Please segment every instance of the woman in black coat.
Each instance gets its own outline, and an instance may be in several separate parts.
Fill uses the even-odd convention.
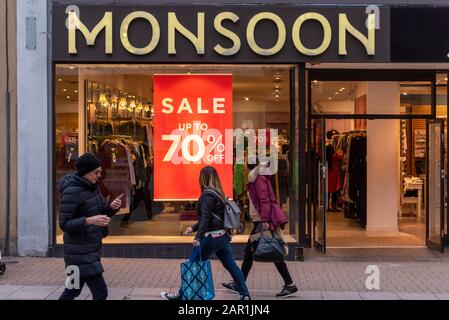
[[[60,184],[61,199],[59,224],[64,233],[64,244],[63,249],[66,268],[70,267],[79,270],[79,287],[75,280],[74,288],[66,287],[59,300],[73,300],[80,295],[82,289],[86,283],[92,292],[93,300],[106,300],[108,294],[107,287],[103,277],[103,268],[101,263],[100,252],[103,238],[107,236],[110,219],[121,208],[123,194],[108,205],[100,194],[97,183],[101,176],[102,169],[100,159],[90,154],[86,154],[77,159],[76,166],[78,172],[64,176]]]

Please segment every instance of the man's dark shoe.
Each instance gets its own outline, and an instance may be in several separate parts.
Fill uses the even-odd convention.
[[[278,297],[287,297],[292,295],[297,292],[298,292],[298,289],[296,285],[291,285],[289,286],[284,286],[282,291],[275,296]]]
[[[237,293],[239,292],[237,287],[234,282],[229,282],[231,283],[225,283],[221,284],[224,285],[222,286],[229,290]]]

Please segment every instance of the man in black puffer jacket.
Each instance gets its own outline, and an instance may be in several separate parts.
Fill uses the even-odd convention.
[[[107,228],[110,222],[110,217],[117,213],[122,203],[123,194],[108,205],[98,190],[97,183],[102,171],[100,159],[90,154],[85,154],[76,161],[77,173],[66,175],[61,181],[60,185],[61,199],[59,224],[64,233],[64,258],[66,267],[75,266],[80,270],[80,287],[73,289],[66,288],[59,300],[73,300],[80,295],[83,286],[87,284],[92,293],[93,300],[106,300],[108,294],[107,287],[103,277],[103,268],[101,263],[100,252],[102,240],[107,234]]]

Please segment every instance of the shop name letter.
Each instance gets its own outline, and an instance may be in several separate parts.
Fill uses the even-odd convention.
[[[80,30],[86,40],[87,45],[91,46],[95,45],[96,38],[103,29],[105,29],[106,35],[105,54],[113,54],[113,25],[112,27],[113,16],[112,12],[106,12],[103,18],[94,28],[91,33],[88,29],[80,20],[76,12],[72,11],[69,14],[69,25],[68,29],[69,35],[69,54],[77,54],[76,37],[76,31]]]

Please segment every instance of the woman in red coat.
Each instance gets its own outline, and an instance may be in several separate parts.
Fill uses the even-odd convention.
[[[340,175],[343,157],[340,152],[336,152],[333,146],[329,144],[326,147],[326,158],[328,166],[328,186],[329,200],[333,200],[329,204],[329,211],[338,211],[336,205],[338,193],[340,192],[341,188],[341,177]]]

